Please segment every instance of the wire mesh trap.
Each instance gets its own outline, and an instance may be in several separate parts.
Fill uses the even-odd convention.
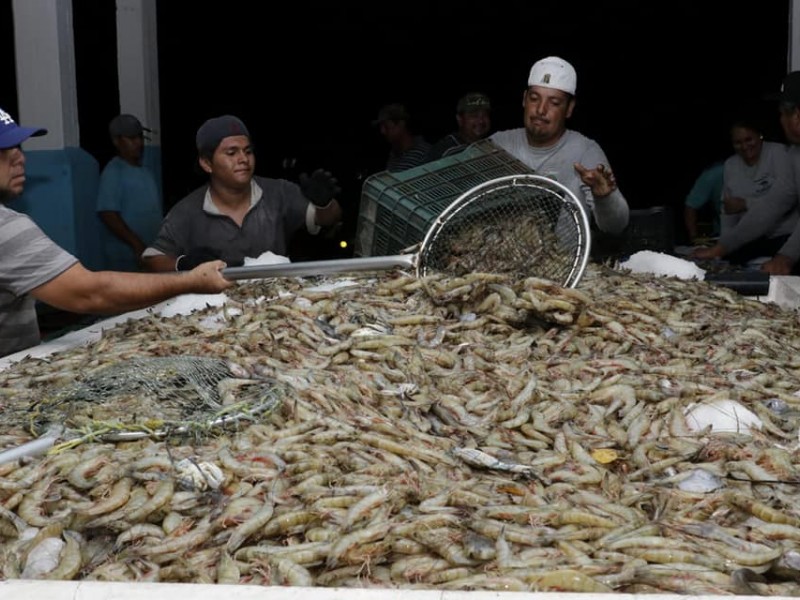
[[[125,441],[147,437],[162,438],[174,435],[201,435],[210,433],[213,429],[263,417],[277,408],[287,393],[286,387],[277,381],[265,378],[253,379],[237,377],[230,362],[221,359],[193,356],[171,356],[167,357],[140,357],[102,367],[65,386],[54,386],[39,393],[27,403],[19,402],[4,415],[7,423],[27,429],[36,435],[41,435],[55,424],[63,425],[72,446],[84,440]]]
[[[437,219],[423,241],[418,262],[418,275],[424,276],[439,272],[460,276],[475,272],[502,273],[521,277],[534,276],[551,280],[567,287],[574,286],[582,275],[588,258],[590,239],[588,220],[581,205],[567,189],[546,178],[531,175],[501,178],[478,186],[447,208]]]
[[[516,175],[496,179],[478,186],[456,199],[438,216],[427,232],[417,254],[316,261],[274,265],[254,265],[223,269],[223,276],[232,280],[260,277],[314,275],[408,267],[415,268],[418,277],[425,277],[437,273],[456,276],[477,272],[509,274],[520,277],[536,277],[546,279],[564,287],[576,287],[588,262],[591,239],[588,217],[582,205],[566,187],[551,179],[535,175]]]

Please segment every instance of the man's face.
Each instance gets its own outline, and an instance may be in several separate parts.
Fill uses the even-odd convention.
[[[461,113],[456,116],[460,134],[463,139],[470,143],[477,141],[486,137],[490,131],[491,125],[491,121],[489,111],[485,109],[473,110]]]
[[[19,146],[11,148],[5,149],[0,149],[0,200],[5,201],[16,197],[23,193],[25,178],[25,158],[21,148]]]
[[[780,122],[785,136],[790,143],[795,144],[800,144],[800,107],[794,107],[790,109],[780,109]]]
[[[231,136],[223,139],[210,160],[201,157],[200,162],[202,168],[211,175],[214,180],[224,185],[235,189],[249,186],[254,173],[255,159],[250,140],[247,136]]]
[[[763,143],[760,133],[748,127],[742,127],[738,126],[731,129],[731,141],[734,151],[749,165],[755,164],[758,160],[760,156]]]
[[[113,141],[120,157],[131,165],[140,165],[142,160],[144,145],[144,139],[142,135],[137,136],[116,136]]]
[[[556,142],[566,129],[566,119],[571,116],[574,105],[574,99],[564,91],[538,86],[530,86],[523,95],[524,125],[529,143],[535,146],[547,146]]]
[[[379,130],[380,132],[389,144],[393,145],[403,138],[402,137],[406,129],[405,121],[397,121],[388,119],[381,122],[379,126]]]

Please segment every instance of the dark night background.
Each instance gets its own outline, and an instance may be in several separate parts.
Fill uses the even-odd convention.
[[[204,180],[195,166],[194,134],[204,119],[230,112],[246,121],[255,144],[259,174],[294,178],[299,171],[321,166],[332,170],[344,185],[345,226],[339,234],[346,238],[353,234],[363,177],[382,168],[388,148],[371,123],[383,103],[398,101],[408,104],[419,130],[432,142],[455,127],[455,102],[465,91],[482,90],[492,98],[494,130],[521,126],[521,98],[531,64],[546,55],[559,55],[573,63],[578,73],[577,108],[568,125],[597,140],[606,152],[630,207],[672,206],[677,221],[684,197],[703,166],[732,153],[727,128],[732,119],[746,112],[761,120],[769,139],[783,140],[774,106],[761,100],[764,93],[776,91],[788,66],[789,1],[743,2],[677,0],[667,3],[613,0],[591,2],[478,1],[286,3],[162,0],[157,3],[164,194],[167,208]],[[106,124],[118,112],[114,4],[113,0],[73,0],[81,145],[103,165],[112,154]],[[4,39],[2,72],[14,73],[11,0],[0,0],[0,38]],[[0,86],[0,106],[18,115],[14,83]],[[331,237],[310,252],[324,258],[341,252]],[[285,158],[297,158],[297,168],[283,169]]]

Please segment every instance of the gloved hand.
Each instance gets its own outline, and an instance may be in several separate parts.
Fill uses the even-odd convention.
[[[244,265],[244,256],[241,252],[235,251],[231,252],[222,256],[222,260],[225,262],[228,267],[238,267]]]
[[[180,256],[176,261],[176,271],[186,271],[191,270],[203,263],[221,258],[220,253],[215,249],[208,247],[200,247],[189,250],[186,254]]]
[[[315,206],[322,207],[326,207],[337,195],[341,193],[341,189],[338,184],[338,180],[328,171],[321,169],[316,169],[310,177],[306,172],[299,175],[299,185],[304,196],[310,200]]]

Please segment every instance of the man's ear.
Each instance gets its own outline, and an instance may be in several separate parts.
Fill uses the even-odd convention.
[[[202,170],[207,173],[210,174],[212,170],[211,163],[207,158],[203,157],[199,157],[198,162]]]
[[[573,96],[569,101],[566,113],[566,118],[570,118],[575,107],[576,101],[576,100]]]

